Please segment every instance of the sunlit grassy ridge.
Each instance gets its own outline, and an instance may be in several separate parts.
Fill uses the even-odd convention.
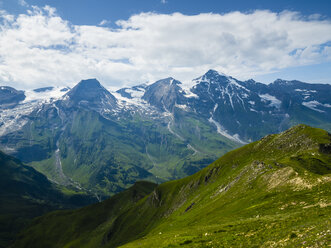
[[[65,244],[55,242],[45,243],[49,239],[48,232],[59,239],[68,231],[62,227],[73,221],[69,217],[60,222],[55,218],[42,217],[30,228],[25,231],[15,247],[21,247],[35,241],[35,247],[70,247],[150,247],[259,247],[305,246],[324,247],[330,238],[331,197],[330,193],[331,149],[330,133],[303,125],[299,125],[277,135],[271,135],[226,154],[206,168],[191,176],[159,185],[153,192],[123,211],[119,211],[114,219],[101,218],[98,227],[92,227],[88,235],[84,232],[73,238]],[[89,208],[83,208],[82,219],[89,212]],[[80,225],[70,227],[78,233]],[[86,243],[78,243],[74,240],[86,240]],[[60,216],[66,213],[57,212]]]

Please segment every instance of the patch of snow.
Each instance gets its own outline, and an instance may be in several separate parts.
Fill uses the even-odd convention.
[[[242,144],[246,144],[246,142],[242,141],[239,136],[238,134],[230,135],[227,131],[221,124],[216,121],[211,117],[208,120],[208,121],[216,126],[217,130],[218,133],[226,137],[227,138],[236,142],[238,142]]]
[[[61,99],[64,100],[69,100],[70,97],[67,95],[66,95]]]
[[[187,98],[199,98],[199,96],[194,93],[190,91],[183,91],[185,92],[184,96]]]
[[[129,89],[125,89],[125,92],[129,93],[132,96],[130,97],[136,98],[140,98],[144,95],[145,91],[145,89],[141,88],[138,89],[140,90]]]
[[[168,114],[166,112],[164,113],[160,113],[157,109],[141,98],[133,98],[131,99],[124,97],[120,94],[114,91],[112,91],[113,96],[117,99],[117,103],[118,107],[116,110],[112,109],[111,112],[115,113],[119,113],[123,111],[128,111],[132,114],[137,114],[137,113],[144,116],[148,115],[151,118],[155,118],[152,116],[158,116],[159,119],[161,114],[162,117],[164,117],[164,114]]]
[[[182,109],[186,111],[188,107],[186,106],[188,105],[185,105],[175,104],[175,107]]]
[[[315,93],[318,91],[314,90],[300,89],[295,89],[295,91],[300,92],[306,92]]]
[[[232,99],[233,94],[234,93],[230,94],[228,88],[229,85],[228,84],[225,90],[225,93],[228,95],[230,102],[231,105],[233,110],[234,110],[234,107]]]
[[[213,109],[213,112],[215,112],[218,107],[218,104],[216,103]]]
[[[192,92],[191,89],[196,85],[194,81],[192,81],[191,83],[189,83],[185,82],[180,85],[179,85],[182,89],[183,93],[186,98],[199,98],[199,96]],[[192,83],[192,82],[193,82],[193,86]]]
[[[119,105],[121,106],[128,105],[145,106],[146,104],[146,102],[140,98],[135,98],[129,99],[116,92],[111,92],[118,101]]]
[[[4,135],[5,134],[19,129],[24,126],[27,122],[27,118],[23,118],[32,112],[32,111],[40,106],[39,102],[29,102],[24,104],[22,103],[18,104],[15,108],[5,109],[1,109],[0,112],[0,123],[3,123],[0,127],[0,135]]]
[[[239,95],[237,95],[237,99],[238,97],[241,102],[244,109],[246,110],[244,101],[243,100]]]
[[[250,92],[250,90],[249,90],[243,86],[239,84],[233,79],[228,77],[229,82],[239,88],[243,89],[248,92]]]
[[[255,105],[255,102],[253,101],[248,101],[249,104],[254,105]]]
[[[281,101],[279,100],[274,96],[267,94],[262,94],[258,96],[261,96],[259,97],[263,99],[261,100],[266,102],[269,101],[272,103],[269,103],[269,106],[275,107],[279,109],[281,105]]]
[[[258,111],[254,109],[250,108],[248,109],[252,112],[257,112],[258,114]]]
[[[302,105],[307,107],[315,111],[323,113],[324,112],[326,112],[317,108],[318,107],[322,107],[331,108],[331,105],[329,104],[323,104],[315,100],[314,101],[304,102],[303,101]]]
[[[23,103],[34,101],[37,101],[48,102],[52,99],[58,99],[65,95],[68,92],[60,91],[65,87],[54,87],[53,89],[48,91],[42,92],[36,92],[32,90],[26,90],[25,93],[26,97]]]

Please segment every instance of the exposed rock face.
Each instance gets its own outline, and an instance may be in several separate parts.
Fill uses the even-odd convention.
[[[25,96],[24,91],[14,89],[14,88],[7,86],[1,86],[0,89],[0,108],[7,107],[13,107],[19,103],[19,102],[24,100],[25,98]]]
[[[94,107],[101,108],[106,105],[110,106],[115,107],[117,101],[115,97],[99,83],[99,81],[95,79],[89,79],[87,80],[83,80],[79,83],[66,94],[65,97],[68,96],[72,105],[86,105],[89,107]]]
[[[188,100],[184,97],[182,88],[180,88],[181,82],[178,81],[170,77],[171,78],[162,79],[147,87],[145,93],[142,98],[148,102],[152,105],[156,106],[162,110],[167,111],[172,111],[175,104],[186,104]]]

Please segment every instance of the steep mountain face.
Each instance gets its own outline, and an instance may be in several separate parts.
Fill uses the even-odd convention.
[[[149,86],[145,87],[145,92],[142,98],[152,105],[155,106],[164,111],[171,112],[176,104],[183,105],[181,104],[186,104],[187,100],[183,95],[183,91],[180,85],[182,83],[172,78],[165,78],[167,79],[160,80]]]
[[[105,108],[115,108],[117,100],[111,93],[107,90],[95,79],[91,79],[87,80],[83,80],[79,83],[71,90],[65,95],[65,103],[67,107],[72,106],[76,107],[79,106],[90,108],[100,109]]]
[[[45,87],[34,89],[33,91],[38,93],[43,92],[51,91],[55,88],[51,86],[47,87]]]
[[[19,160],[0,152],[0,196],[1,200],[0,209],[0,247],[8,247],[8,244],[14,239],[16,234],[26,226],[32,218],[53,210],[59,209],[80,207],[97,201],[87,194],[73,191],[66,190],[66,194],[62,193],[63,189],[50,182],[45,176],[28,166],[23,165]]]
[[[106,202],[71,212],[57,212],[49,214],[36,220],[33,226],[25,230],[14,247],[27,247],[32,244],[37,247],[155,247],[156,243],[158,247],[203,247],[212,246],[239,247],[243,244],[249,247],[296,247],[300,246],[315,247],[325,247],[328,243],[331,200],[329,189],[331,185],[330,175],[331,169],[331,135],[326,131],[303,125],[298,125],[280,134],[267,136],[262,139],[230,152],[199,172],[191,176],[159,185],[148,195],[129,206],[125,203],[123,211],[105,211]],[[123,202],[123,198],[119,195],[109,199],[116,205],[117,201]],[[96,221],[87,226],[91,219]],[[64,237],[63,233],[71,234]]]
[[[15,105],[21,101],[23,101],[25,98],[24,92],[23,91],[19,91],[11,87],[5,86],[1,86],[0,89],[0,103],[1,105],[6,104],[11,105]]]
[[[305,123],[330,130],[331,98],[331,85],[308,84],[296,81],[286,82],[288,81],[277,80],[268,86],[251,80],[242,82],[231,77],[217,73],[216,71],[210,70],[203,76],[193,81],[195,84],[191,90],[195,94],[200,98],[193,98],[192,108],[216,125],[219,131],[226,136],[231,135],[234,139],[241,140],[245,142],[255,140],[268,133],[273,133],[284,130],[298,123]],[[313,105],[318,107],[312,109]]]
[[[271,123],[279,123],[278,118],[277,109],[273,106],[269,106],[264,103],[257,93],[248,89],[244,83],[226,75],[222,75],[212,69],[203,76],[193,81],[195,85],[192,87],[191,91],[196,94],[199,98],[193,98],[192,106],[199,114],[203,116],[216,126],[218,132],[228,137],[243,143],[248,141],[255,140],[265,134],[268,133],[274,132],[276,128],[269,123],[265,123],[264,119],[266,119],[264,113],[268,113],[271,109],[273,112],[270,119]],[[252,104],[258,110],[253,109]],[[259,128],[255,128],[258,124]]]
[[[330,97],[331,89],[331,85],[313,84],[308,84],[297,81],[287,81],[278,79],[273,83],[269,85],[270,88],[276,97],[280,99],[282,103],[282,107],[283,111],[287,112],[289,116],[289,121],[292,125],[292,123],[307,123],[324,128],[330,131],[331,110]]]
[[[24,92],[23,91],[19,91],[11,87],[5,86],[1,86],[0,89],[0,104],[2,108],[5,107],[13,107],[19,103],[19,102],[24,100],[25,98]]]

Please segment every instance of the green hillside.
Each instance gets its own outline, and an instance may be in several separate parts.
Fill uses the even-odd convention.
[[[302,125],[298,125],[280,134],[267,136],[260,140],[247,145],[226,154],[206,168],[191,176],[159,185],[147,196],[118,212],[109,209],[110,218],[97,214],[104,205],[95,205],[92,210],[88,207],[69,213],[60,211],[38,218],[30,228],[26,229],[16,243],[15,247],[28,247],[30,243],[37,247],[207,247],[325,247],[330,241],[331,196],[330,192],[331,180],[331,136],[326,131]],[[99,223],[87,226],[83,223]],[[79,231],[84,226],[84,232]]]
[[[69,247],[75,246],[76,247],[89,246],[93,247],[93,243],[102,243],[103,239],[102,234],[107,231],[113,222],[119,214],[128,210],[137,202],[144,197],[149,194],[155,189],[157,185],[153,183],[145,181],[141,181],[135,183],[132,187],[100,203],[95,204],[76,210],[72,210],[58,211],[47,214],[44,216],[36,219],[34,223],[37,227],[39,232],[45,234],[45,239],[39,240],[40,237],[30,237],[28,241],[22,246],[27,247],[51,247],[56,244],[57,247],[62,247],[67,245]],[[62,235],[58,235],[60,231]]]
[[[29,223],[31,219],[35,217],[56,209],[73,208],[89,204],[96,201],[96,199],[83,192],[78,192],[72,189],[60,188],[52,183],[43,175],[39,173],[32,168],[24,165],[18,160],[1,152],[0,153],[0,239],[0,247],[6,247],[14,239],[16,234]]]

